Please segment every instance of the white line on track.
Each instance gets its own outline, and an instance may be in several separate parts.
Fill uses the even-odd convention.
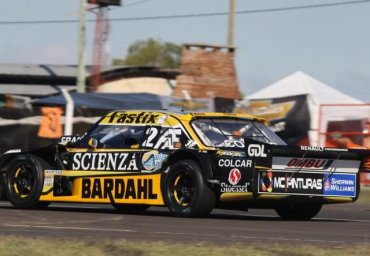
[[[343,241],[329,240],[308,239],[300,238],[293,238],[277,237],[255,236],[251,236],[233,235],[229,236],[213,234],[203,233],[191,233],[175,232],[153,231],[142,232],[134,230],[122,229],[97,228],[75,227],[68,227],[66,226],[62,227],[58,226],[40,225],[33,225],[11,224],[1,224],[0,227],[15,228],[32,229],[37,228],[41,229],[58,230],[68,230],[91,231],[106,231],[110,232],[133,233],[162,234],[166,235],[185,236],[209,237],[225,239],[238,239],[255,240],[264,241],[268,240],[279,241],[298,242],[317,243],[345,244],[347,243]],[[365,244],[363,243],[353,243],[356,244]]]
[[[139,231],[124,229],[112,229],[100,228],[96,228],[76,227],[70,227],[66,226],[62,227],[60,226],[56,226],[36,225],[32,225],[12,224],[1,224],[1,226],[5,227],[9,227],[28,228],[36,228],[64,230],[75,230],[94,231],[101,231],[120,232],[137,232]]]
[[[333,218],[313,218],[313,220],[331,221],[339,221],[356,222],[363,222],[370,223],[370,220],[355,219],[351,219]],[[264,215],[246,214],[239,214],[239,216],[250,217],[268,218],[278,218],[277,216],[273,215]]]
[[[108,208],[101,207],[104,205],[99,206],[95,206],[77,205],[71,205],[57,204],[53,204],[50,206],[48,207],[55,208],[62,208],[79,209],[110,209]],[[12,205],[8,202],[0,202],[0,206],[10,206]]]
[[[346,243],[342,241],[330,240],[323,240],[305,239],[286,238],[282,237],[266,237],[248,236],[241,236],[235,235],[230,237],[234,238],[251,239],[262,240],[260,241],[266,240],[283,241],[302,242],[309,242],[328,243],[333,243],[340,244],[344,244]]]

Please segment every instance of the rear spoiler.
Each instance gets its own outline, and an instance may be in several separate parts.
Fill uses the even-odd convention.
[[[272,152],[273,156],[287,156],[301,158],[321,158],[341,160],[361,160],[360,172],[370,173],[370,150],[363,148],[333,148],[327,147],[305,146],[288,146],[272,145]]]

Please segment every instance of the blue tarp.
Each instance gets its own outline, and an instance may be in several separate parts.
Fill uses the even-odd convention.
[[[181,111],[196,111],[200,112],[207,111],[214,111],[213,103],[212,99],[198,99],[188,100],[180,98],[165,96],[161,96],[148,93],[96,93],[71,93],[71,98],[72,96],[76,108],[80,107],[85,108],[107,110],[116,110],[120,109],[124,110],[135,109],[158,110],[165,109],[176,112]],[[67,103],[62,95],[58,95],[36,100],[33,104],[35,106],[63,106]]]
[[[70,94],[74,102],[75,107],[82,107],[96,109],[105,109],[109,110],[114,109],[161,109],[162,107],[161,100],[159,96],[154,94],[146,93],[132,93],[128,94],[108,93],[76,93],[70,93]],[[66,102],[62,94],[57,96],[53,96],[36,100],[33,104],[36,106],[47,105],[57,105],[62,106],[66,104]]]

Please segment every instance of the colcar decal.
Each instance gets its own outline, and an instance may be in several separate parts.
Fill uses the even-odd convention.
[[[252,167],[252,160],[246,159],[226,159],[222,158],[218,160],[218,163],[219,167],[232,167],[230,168],[238,167],[236,168],[245,167]]]

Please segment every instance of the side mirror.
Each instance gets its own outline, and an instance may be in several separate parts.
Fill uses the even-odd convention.
[[[138,140],[136,138],[130,137],[125,140],[125,145],[131,146],[134,145],[138,144]]]
[[[88,145],[93,149],[95,150],[97,148],[98,144],[98,140],[94,138],[90,138],[88,141]]]

